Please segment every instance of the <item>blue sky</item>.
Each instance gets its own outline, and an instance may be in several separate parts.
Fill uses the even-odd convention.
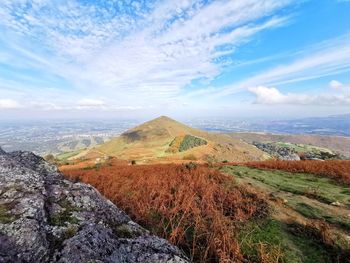
[[[175,117],[217,116],[238,117],[291,118],[350,113],[350,0],[257,0],[213,1],[186,0],[170,1],[109,1],[1,0],[0,8],[0,118],[105,117],[150,117],[166,114]]]

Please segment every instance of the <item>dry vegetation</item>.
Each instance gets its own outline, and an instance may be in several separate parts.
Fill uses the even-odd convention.
[[[270,161],[252,162],[244,163],[246,166],[255,168],[266,169],[273,169],[282,170],[295,173],[310,173],[314,174],[328,177],[333,179],[341,183],[346,184],[350,184],[350,160],[341,160],[313,161],[314,160],[304,161],[290,161],[272,160],[268,160]]]
[[[74,180],[81,180],[94,186],[104,195],[123,209],[137,222],[182,248],[195,262],[241,262],[243,257],[237,239],[239,225],[252,218],[263,217],[267,214],[267,203],[255,193],[241,186],[238,188],[233,177],[224,175],[217,171],[204,166],[198,166],[192,163],[184,165],[143,165],[131,166],[116,164],[112,160],[107,164],[95,169],[67,169],[63,171],[68,177]]]

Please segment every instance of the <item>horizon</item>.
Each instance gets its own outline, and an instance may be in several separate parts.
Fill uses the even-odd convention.
[[[128,117],[122,116],[118,117],[114,116],[100,116],[90,117],[86,116],[82,117],[68,117],[60,116],[58,117],[54,116],[49,117],[33,116],[30,118],[4,118],[0,119],[0,124],[9,123],[17,124],[18,123],[22,123],[45,122],[49,123],[60,122],[89,122],[108,121],[106,122],[115,121],[136,121],[141,123],[154,120],[162,117],[166,117],[179,122],[185,122],[197,120],[214,121],[218,120],[221,121],[232,121],[236,122],[245,121],[254,123],[266,121],[292,121],[312,119],[319,119],[337,117],[350,117],[350,112],[348,113],[337,114],[319,115],[313,115],[300,117],[294,116],[277,118],[272,116],[267,116],[262,118],[261,116],[251,116],[247,117],[233,116],[225,116],[221,115],[215,116],[199,116],[185,117],[177,115],[158,115],[154,114],[148,117]]]
[[[0,3],[0,116],[0,120],[75,119],[152,119],[161,113],[176,119],[190,118],[226,118],[280,120],[346,114],[350,112],[350,20],[348,16],[350,9],[350,0],[303,1],[278,0],[220,1],[123,1],[105,3],[101,1],[45,1],[5,1]]]

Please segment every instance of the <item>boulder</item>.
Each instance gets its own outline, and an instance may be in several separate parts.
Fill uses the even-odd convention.
[[[188,262],[188,260],[179,249],[165,240],[153,235],[130,219],[125,213],[104,197],[92,186],[81,183],[75,183],[64,179],[55,166],[48,163],[42,158],[29,152],[20,152],[6,153],[0,149],[0,262],[175,262]]]

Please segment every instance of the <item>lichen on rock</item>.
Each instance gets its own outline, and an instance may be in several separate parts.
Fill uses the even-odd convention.
[[[175,262],[188,262],[188,260],[178,248],[170,244],[165,240],[152,235],[146,230],[134,222],[121,210],[101,195],[92,186],[81,183],[75,183],[64,179],[55,166],[48,163],[40,157],[28,152],[18,152],[6,153],[0,149],[0,262]]]

